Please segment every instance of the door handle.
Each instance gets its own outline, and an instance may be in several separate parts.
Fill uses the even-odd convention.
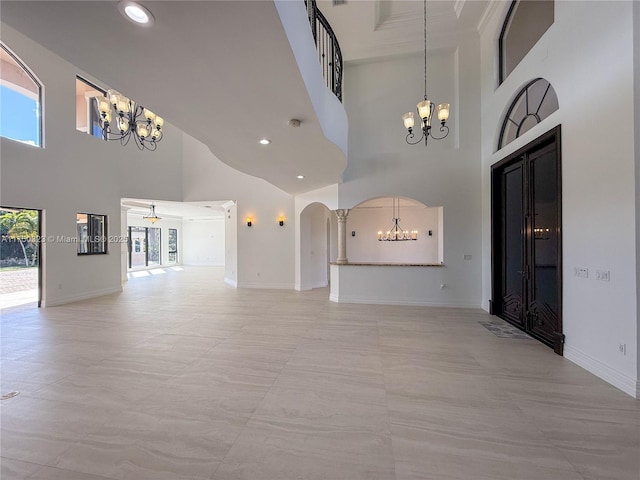
[[[530,269],[528,266],[524,269],[526,270],[521,270],[515,271],[518,273],[523,277],[524,277],[527,279],[531,278],[530,277]]]

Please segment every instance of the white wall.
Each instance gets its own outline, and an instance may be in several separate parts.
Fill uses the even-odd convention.
[[[638,306],[637,301],[636,216],[637,188],[634,179],[634,147],[633,2],[555,1],[555,22],[501,86],[496,87],[496,42],[509,3],[498,3],[483,28],[481,40],[482,58],[482,101],[483,295],[484,306],[491,294],[490,189],[490,166],[556,125],[562,124],[562,151],[563,329],[566,336],[565,356],[631,394],[636,394],[638,365],[637,336]],[[503,113],[514,96],[525,83],[536,77],[546,78],[556,89],[560,110],[494,155]],[[596,269],[611,270],[611,282],[595,281]],[[589,279],[572,276],[574,266],[589,268]],[[601,98],[604,91],[607,99],[594,106],[593,99]],[[619,351],[619,344],[626,344],[626,356]],[[615,118],[615,129],[605,125]]]
[[[100,84],[99,79],[95,79],[2,23],[0,33],[2,41],[26,63],[44,85],[44,148],[31,147],[8,139],[0,138],[1,162],[0,205],[43,209],[44,231],[45,236],[76,236],[76,212],[103,214],[108,216],[109,237],[127,236],[122,230],[120,198],[124,197],[181,200],[182,193],[181,166],[182,136],[170,124],[165,126],[165,137],[155,152],[141,152],[132,145],[124,147],[115,142],[105,142],[75,130],[75,76],[79,74]],[[122,249],[119,243],[111,242],[108,255],[76,256],[76,244],[55,242],[43,244],[43,305],[49,306],[119,291],[121,287]],[[153,181],[149,181],[149,172],[153,172]]]
[[[640,2],[633,2],[634,34],[633,42],[634,58],[634,100],[635,108],[634,112],[635,142],[635,166],[636,178],[635,182],[636,200],[635,204],[636,214],[636,290],[637,312],[637,323],[636,327],[638,351],[637,360],[637,377],[640,377],[640,92]],[[636,394],[636,398],[640,398],[640,382],[638,382]]]
[[[449,102],[452,106],[450,135],[442,141],[430,141],[427,148],[422,145],[409,146],[405,142],[406,131],[402,125],[401,114],[414,109],[423,96],[423,63],[421,55],[402,57],[347,65],[345,69],[345,104],[350,122],[349,163],[339,188],[339,208],[352,208],[366,199],[383,196],[401,196],[415,199],[426,205],[435,205],[444,207],[444,267],[425,269],[420,273],[426,289],[420,292],[422,300],[439,299],[441,282],[448,284],[449,303],[481,306],[481,210],[480,169],[479,48],[477,35],[470,34],[460,38],[460,50],[430,52],[428,60],[429,96],[435,102]],[[358,275],[372,275],[371,270],[352,270]],[[347,248],[347,256],[351,262],[357,253]],[[456,73],[459,69],[461,78],[456,83]],[[471,255],[471,260],[464,260],[464,255]]]
[[[469,303],[459,297],[455,288],[449,288],[447,283],[449,276],[445,268],[440,266],[409,266],[339,265],[331,264],[331,285],[330,300],[339,303],[352,303],[402,305],[414,305],[460,307],[478,307],[475,302]]]
[[[324,287],[328,285],[328,267],[329,261],[327,245],[327,221],[330,212],[326,207],[319,205],[314,208],[313,217],[311,224],[311,260],[310,264],[311,268],[311,288]]]
[[[183,224],[183,264],[188,265],[200,265],[221,266],[225,265],[225,218],[217,219],[186,219]]]
[[[227,205],[225,212],[225,282],[237,288],[237,267],[238,263],[237,254],[237,232],[238,228],[237,209],[235,203],[232,203]]]
[[[400,214],[400,226],[409,231],[418,230],[418,238],[414,241],[378,241],[377,235],[379,230],[385,233],[391,229],[393,216],[391,206],[378,208],[356,207],[350,211],[347,220],[347,249],[349,262],[396,263],[408,263],[437,264],[441,263],[439,239],[440,238],[439,213],[440,207],[420,207],[414,206],[402,207]],[[356,235],[352,236],[354,230]]]
[[[261,179],[237,171],[217,159],[205,145],[184,133],[183,148],[183,179],[184,201],[221,200],[233,199],[236,203],[237,247],[237,287],[277,288],[294,288],[294,233],[295,227],[294,200],[292,196]],[[284,227],[280,227],[277,221],[278,215],[283,215],[286,219]],[[252,227],[247,227],[245,219],[248,215],[254,219]]]
[[[311,263],[311,226],[312,218],[311,211],[314,205],[313,204],[305,208],[301,214],[298,221],[299,241],[299,273],[296,278],[295,287],[296,290],[307,290],[311,289],[312,279],[310,263]]]

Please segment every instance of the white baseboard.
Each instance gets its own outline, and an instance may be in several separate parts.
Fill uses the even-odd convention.
[[[62,297],[51,299],[43,299],[42,303],[44,308],[58,306],[70,303],[89,299],[122,292],[123,290],[121,284],[120,286],[87,292],[81,294]]]
[[[224,281],[225,283],[235,288],[237,288],[237,281],[226,277],[225,276]]]
[[[445,307],[468,308],[478,309],[481,308],[480,304],[468,302],[450,301],[426,300],[407,299],[392,297],[387,298],[381,297],[363,297],[338,295],[330,294],[330,301],[341,303],[366,304],[381,305],[393,305],[416,306]]]
[[[285,289],[294,290],[294,283],[279,284],[281,283],[251,283],[239,282],[238,285],[239,288],[243,288],[266,289]]]
[[[303,284],[296,286],[296,290],[305,291],[311,290],[317,288],[323,288],[329,286],[328,282],[324,281],[326,282],[318,282],[314,284]]]
[[[617,370],[573,347],[569,345],[565,345],[564,350],[564,357],[607,382],[631,396],[635,398],[640,398],[640,382],[633,378]]]

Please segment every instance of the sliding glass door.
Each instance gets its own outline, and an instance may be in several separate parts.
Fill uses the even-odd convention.
[[[138,268],[159,265],[161,264],[161,232],[160,228],[141,227],[129,226],[129,268]]]
[[[161,265],[161,233],[160,228],[147,228],[147,243],[148,247],[147,252],[147,265],[150,266]]]

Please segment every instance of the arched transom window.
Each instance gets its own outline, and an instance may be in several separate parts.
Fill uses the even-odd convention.
[[[41,113],[41,85],[35,77],[29,70],[4,44],[0,43],[0,136],[35,146],[41,146],[42,142]]]
[[[506,112],[500,134],[498,145],[498,150],[514,140],[532,128],[558,109],[558,99],[555,91],[549,82],[542,78],[537,78],[529,83],[520,91],[511,104]]]

